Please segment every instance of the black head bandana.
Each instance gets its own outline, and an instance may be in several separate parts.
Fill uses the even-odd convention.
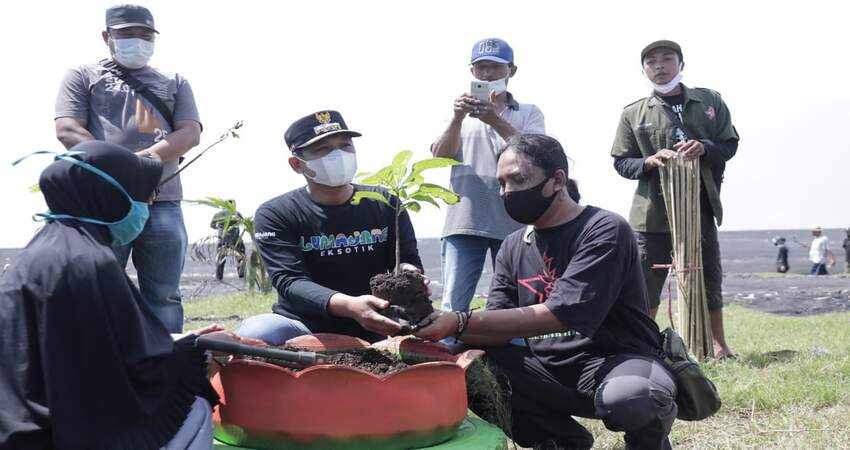
[[[0,406],[0,448],[31,449],[158,449],[168,442],[182,425],[197,395],[216,403],[216,395],[206,379],[205,356],[194,348],[193,335],[175,342],[158,319],[141,300],[141,296],[118,263],[110,246],[107,227],[71,220],[58,220],[46,223],[0,278]],[[54,212],[90,217],[108,221],[124,217],[130,205],[126,196],[99,176],[61,159],[43,170],[40,185],[48,205]],[[86,142],[71,149],[84,152],[76,157],[107,173],[124,186],[133,199],[143,201],[152,193],[162,171],[160,163],[139,157],[121,147],[100,142]]]

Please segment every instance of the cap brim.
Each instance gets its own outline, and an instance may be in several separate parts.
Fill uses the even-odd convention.
[[[475,64],[477,62],[482,61],[484,60],[497,62],[503,64],[511,64],[511,61],[505,60],[505,59],[494,56],[483,56],[476,59],[472,61],[471,60],[471,64]]]
[[[313,138],[305,142],[298,146],[291,148],[291,151],[300,150],[330,136],[342,134],[345,134],[352,137],[359,137],[363,135],[358,132],[350,130],[337,130],[320,135]]]
[[[141,27],[146,28],[153,31],[158,34],[160,33],[155,29],[146,24],[142,23],[124,23],[122,24],[112,25],[107,27],[107,28],[116,29],[121,29],[133,27]]]

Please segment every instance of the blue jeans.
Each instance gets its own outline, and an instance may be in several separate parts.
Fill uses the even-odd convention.
[[[480,279],[488,250],[490,251],[491,261],[495,266],[495,258],[501,245],[501,240],[465,235],[452,235],[442,239],[441,248],[443,282],[444,282],[443,296],[441,308],[446,311],[468,311],[478,283]]]
[[[188,241],[181,208],[178,201],[156,202],[150,206],[150,217],[139,237],[130,244],[120,247],[114,247],[113,250],[120,264],[125,267],[130,256],[137,271],[139,287],[143,301],[165,326],[169,333],[181,333],[183,326],[183,309],[179,287]]]
[[[312,333],[302,322],[274,313],[267,313],[250,317],[242,322],[236,334],[242,337],[259,339],[270,345],[278,346],[283,344],[288,340],[295,337]]]
[[[207,450],[212,448],[213,442],[212,410],[210,404],[204,399],[196,397],[187,417],[182,425],[173,437],[161,450]]]
[[[824,263],[814,263],[811,270],[810,274],[813,275],[828,275],[828,272],[826,268],[826,264]]]

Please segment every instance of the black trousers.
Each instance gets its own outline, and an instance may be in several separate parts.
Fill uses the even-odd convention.
[[[661,449],[670,448],[668,436],[677,412],[675,401],[676,391],[674,380],[664,365],[653,357],[635,354],[623,354],[607,357],[589,358],[581,363],[560,367],[545,366],[525,347],[510,345],[504,347],[487,349],[487,361],[506,391],[511,411],[511,429],[505,431],[519,446],[532,447],[548,440],[554,440],[560,448],[590,449],[594,441],[591,433],[570,416],[601,419],[608,430],[625,433],[625,441],[628,449]],[[479,415],[486,416],[486,411],[478,412],[476,403],[470,406]]]
[[[668,273],[668,269],[651,269],[652,265],[659,264],[669,265],[672,260],[672,238],[670,233],[662,232],[635,232],[647,291],[650,309],[658,308],[661,296]],[[712,311],[723,308],[722,287],[722,269],[718,233],[710,207],[703,204],[701,208],[702,248],[702,262],[707,298],[708,309]]]

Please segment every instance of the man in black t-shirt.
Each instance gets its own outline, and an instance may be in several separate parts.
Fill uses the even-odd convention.
[[[676,416],[675,383],[660,359],[660,332],[648,313],[648,304],[635,239],[628,223],[616,214],[594,207],[578,205],[568,194],[568,164],[563,149],[555,139],[541,135],[520,135],[510,138],[498,161],[498,177],[506,210],[513,219],[532,226],[509,235],[500,249],[485,312],[436,312],[432,317],[433,323],[415,334],[432,341],[454,335],[467,346],[485,347],[492,367],[508,380],[512,422],[508,433],[520,446],[542,448],[591,448],[594,437],[570,416],[602,419],[607,429],[624,432],[628,448],[669,448],[668,434]],[[524,338],[521,346],[516,338]]]
[[[415,234],[406,211],[401,213],[398,238],[394,233],[394,210],[382,202],[366,201],[356,206],[350,203],[354,193],[363,190],[381,192],[392,202],[397,201],[380,188],[351,184],[357,168],[353,138],[361,135],[348,129],[341,115],[335,111],[320,111],[297,120],[285,132],[285,142],[293,154],[288,161],[292,170],[305,177],[306,186],[272,199],[260,206],[255,215],[255,242],[279,297],[271,313],[252,317],[244,321],[237,333],[241,336],[260,339],[276,346],[295,336],[319,332],[345,334],[373,341],[400,331],[401,325],[377,313],[389,303],[370,294],[369,280],[372,276],[394,270],[395,261],[395,240],[400,239],[402,270],[421,271],[422,264],[418,254]]]

